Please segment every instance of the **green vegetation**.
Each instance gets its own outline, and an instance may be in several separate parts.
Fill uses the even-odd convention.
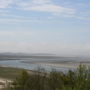
[[[49,73],[46,73],[45,70],[40,69],[36,72],[32,74],[31,74],[26,71],[22,71],[22,73],[15,79],[11,85],[10,84],[8,90],[90,90],[90,68],[83,65],[80,65],[78,69],[77,67],[77,70],[73,71],[69,70],[69,71],[65,73],[61,72],[56,72],[58,71],[53,70]]]
[[[0,67],[0,78],[10,79],[14,79],[19,76],[19,75],[22,71],[22,69],[15,68],[5,67]]]

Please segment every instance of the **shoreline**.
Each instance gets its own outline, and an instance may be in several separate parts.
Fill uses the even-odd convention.
[[[77,68],[80,64],[88,66],[90,66],[90,61],[89,64],[87,60],[87,62],[72,62],[74,61],[70,62],[71,61],[63,62],[58,62],[60,63],[56,62],[57,63],[49,62],[44,62],[43,61],[41,62],[36,61],[36,62],[31,61],[33,62],[29,61],[31,62],[27,61],[20,61],[23,63],[34,64],[43,65],[41,66],[45,65],[43,66],[49,66],[63,68],[63,67],[66,68]]]

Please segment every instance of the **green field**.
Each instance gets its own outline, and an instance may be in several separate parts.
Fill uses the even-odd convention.
[[[14,79],[21,73],[23,69],[14,68],[6,67],[0,67],[0,78],[10,79]]]

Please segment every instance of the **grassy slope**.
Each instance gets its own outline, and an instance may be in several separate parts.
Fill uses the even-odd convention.
[[[14,79],[20,74],[23,69],[12,68],[8,67],[0,67],[0,78],[13,79]]]

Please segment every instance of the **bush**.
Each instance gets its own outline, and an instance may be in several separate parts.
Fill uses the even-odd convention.
[[[67,73],[60,72],[54,71],[56,70],[49,72],[51,73],[46,73],[43,69],[43,71],[39,69],[39,70],[32,74],[28,74],[27,71],[22,71],[21,75],[16,78],[13,82],[12,84],[13,86],[11,90],[90,90],[90,68],[83,65],[81,65],[74,71],[69,70]]]

